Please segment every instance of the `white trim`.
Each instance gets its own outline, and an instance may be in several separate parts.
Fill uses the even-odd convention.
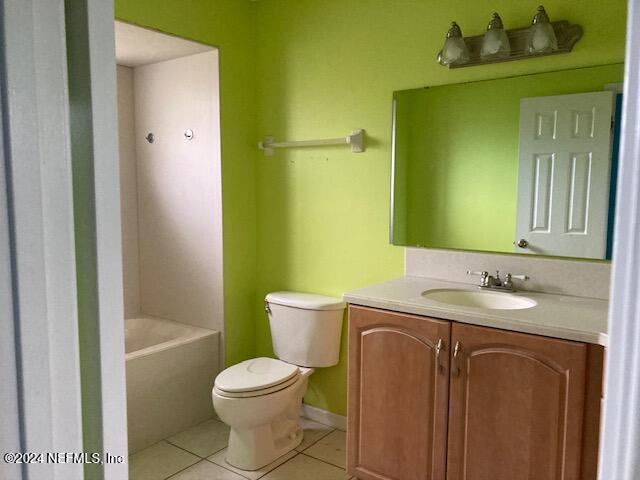
[[[11,285],[3,285],[12,296],[10,316],[6,333],[13,331],[13,347],[8,345],[9,336],[3,336],[1,350],[14,353],[13,361],[9,360],[8,391],[18,397],[3,399],[10,411],[19,411],[19,430],[9,424],[10,435],[19,434],[19,451],[42,452],[82,452],[80,373],[79,360],[71,170],[68,140],[69,136],[64,0],[35,0],[21,2],[3,2],[1,18],[4,44],[0,74],[2,78],[4,153],[3,184],[6,180],[6,204],[3,196],[2,230],[9,233]],[[71,463],[63,464],[23,464],[17,478],[83,479],[83,465]]]
[[[70,77],[72,155],[74,172],[74,188],[76,207],[76,221],[82,230],[78,251],[79,273],[84,284],[83,295],[80,299],[82,332],[81,357],[83,372],[84,447],[87,451],[108,453],[127,457],[127,438],[124,351],[124,317],[122,275],[121,230],[117,130],[116,67],[113,10],[113,0],[66,0],[67,28],[74,34],[67,37]],[[126,462],[87,466],[87,476],[108,480],[127,478],[127,466]]]
[[[303,403],[301,409],[301,415],[309,419],[322,424],[330,426],[339,430],[346,431],[347,423],[347,417],[340,415]]]
[[[604,408],[604,417],[599,474],[600,480],[636,480],[640,474],[640,373],[640,262],[638,244],[640,240],[640,56],[640,0],[629,0],[628,16],[621,147],[617,202],[610,311],[609,316],[609,347],[607,351],[607,366]]]
[[[0,305],[4,308],[0,309],[0,365],[0,386],[0,411],[4,413],[0,417],[0,452],[15,452],[20,451],[21,434],[19,420],[20,413],[19,400],[18,369],[16,353],[13,299],[13,286],[10,244],[9,217],[7,198],[5,163],[5,155],[3,137],[3,119],[4,113],[2,96],[0,96],[0,245]],[[0,478],[21,478],[20,465],[0,462]]]

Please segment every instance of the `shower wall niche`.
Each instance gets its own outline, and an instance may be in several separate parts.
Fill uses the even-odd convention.
[[[219,331],[223,331],[222,288],[222,211],[221,204],[218,79],[218,50],[208,51],[137,66],[118,65],[118,91],[121,189],[125,317],[152,316]]]

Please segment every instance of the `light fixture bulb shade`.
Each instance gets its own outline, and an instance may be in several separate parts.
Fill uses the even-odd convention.
[[[459,27],[455,22],[452,22],[451,28],[449,30],[443,47],[438,56],[438,62],[442,65],[462,64],[469,61],[469,52]]]
[[[504,29],[489,29],[485,34],[482,43],[480,54],[482,58],[504,58],[509,56],[511,52],[510,42]]]
[[[452,38],[447,38],[443,47],[440,58],[442,64],[446,65],[466,63],[469,59],[469,51],[462,37],[450,37]]]
[[[558,49],[556,34],[551,24],[547,13],[542,5],[538,7],[536,15],[534,17],[528,34],[527,43],[529,53],[544,53],[553,51]]]
[[[529,53],[541,53],[550,52],[558,49],[557,39],[552,25],[548,22],[541,22],[532,25],[529,30],[527,45]]]

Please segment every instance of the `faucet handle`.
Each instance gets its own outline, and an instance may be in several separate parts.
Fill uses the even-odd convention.
[[[510,280],[511,278],[520,280],[525,281],[529,280],[530,278],[529,276],[525,275],[519,275],[511,274],[507,274]]]
[[[475,275],[479,276],[484,277],[489,275],[487,271],[475,271],[467,270],[467,275]]]
[[[477,275],[481,277],[480,284],[479,286],[488,286],[490,282],[490,277],[488,272],[486,271],[476,272],[468,270],[467,273],[469,275]]]
[[[518,279],[524,281],[529,279],[529,277],[525,275],[514,275],[510,273],[506,273],[504,281],[502,285],[505,290],[514,291],[515,291],[515,287],[512,278]]]

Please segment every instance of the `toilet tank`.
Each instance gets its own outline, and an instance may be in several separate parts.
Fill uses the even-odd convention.
[[[269,293],[265,299],[265,305],[269,318],[273,348],[277,357],[285,362],[306,367],[328,367],[338,364],[339,356],[343,318],[346,305],[341,299],[315,294],[285,291]]]

